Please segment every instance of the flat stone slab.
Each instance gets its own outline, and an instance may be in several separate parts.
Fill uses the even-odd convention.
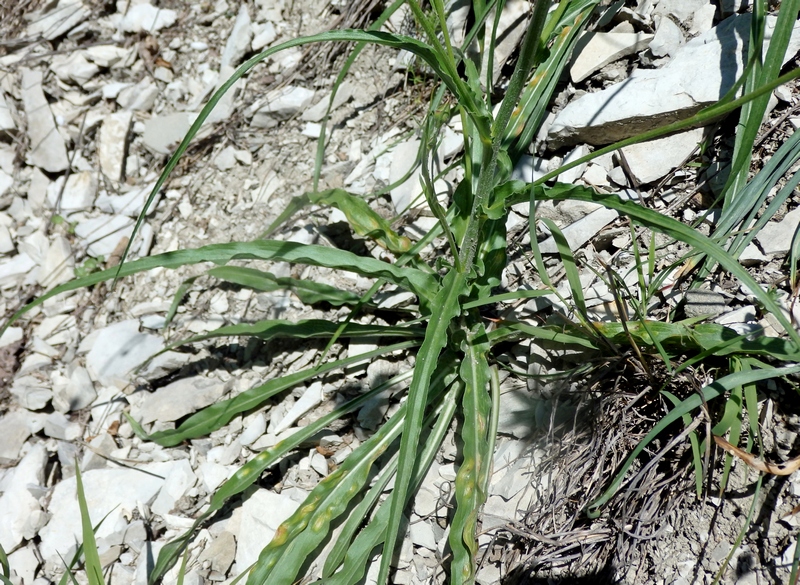
[[[703,138],[704,132],[703,128],[699,128],[658,139],[621,148],[630,171],[639,183],[649,183],[660,179],[679,166],[691,155]]]
[[[22,68],[21,73],[21,84],[20,91],[24,109],[27,117],[27,131],[30,142],[30,150],[27,158],[27,162],[51,173],[57,173],[66,170],[69,163],[65,144],[63,139],[57,130],[53,116],[42,88],[43,75],[41,71]]]
[[[146,504],[151,502],[164,484],[164,480],[175,463],[165,462],[148,464],[140,469],[121,468],[117,469],[97,469],[86,471],[82,476],[85,495],[92,522],[96,523],[108,515],[96,532],[96,538],[102,538],[117,532],[127,524],[125,517],[127,512],[136,509],[138,503]],[[59,563],[59,553],[65,558],[69,557],[76,542],[81,542],[81,521],[77,497],[76,480],[74,476],[58,482],[54,489],[48,510],[52,517],[40,532],[41,539],[40,550],[44,559],[55,564]]]
[[[706,33],[690,41],[677,50],[673,59],[661,69],[636,71],[627,80],[598,92],[586,94],[567,105],[556,117],[548,133],[548,141],[553,148],[583,142],[597,145],[611,143],[689,117],[724,96],[743,72],[743,62],[746,56],[750,26],[750,14],[743,14],[730,17]],[[800,25],[796,25],[786,53],[791,59],[800,48]],[[771,36],[777,19],[768,16],[765,35],[768,40]]]
[[[220,381],[202,377],[180,379],[161,388],[150,394],[140,407],[132,409],[132,416],[143,424],[148,424],[155,421],[175,421],[189,414],[214,403],[221,398],[225,391],[225,385]]]
[[[588,33],[581,38],[577,47],[576,56],[570,69],[570,75],[574,83],[582,81],[603,67],[623,57],[636,53],[645,49],[653,38],[653,35],[641,33],[610,33]]]
[[[146,360],[162,349],[164,345],[162,338],[154,335],[139,332],[139,322],[136,318],[107,326],[99,332],[86,358],[86,367],[93,379],[105,385],[113,385],[117,382],[127,383],[132,372]]]

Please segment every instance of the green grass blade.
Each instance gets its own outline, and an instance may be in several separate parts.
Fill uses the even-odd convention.
[[[86,573],[89,585],[104,585],[104,581],[100,559],[94,534],[94,528],[91,523],[90,515],[85,497],[79,465],[76,464],[75,468],[76,472],[76,488],[81,518],[82,534]]]
[[[572,295],[573,301],[577,309],[579,317],[582,321],[589,321],[578,269],[576,265],[575,260],[566,238],[556,224],[551,220],[547,218],[542,218],[541,221],[545,223],[549,229],[553,237],[566,274]]]
[[[10,577],[10,569],[7,555],[4,549],[0,543],[0,570],[5,577]]]
[[[334,361],[317,367],[286,375],[250,389],[230,399],[218,402],[188,417],[176,429],[160,431],[149,435],[145,433],[141,425],[126,414],[127,418],[137,435],[146,440],[152,441],[164,446],[176,446],[184,441],[206,435],[222,427],[239,414],[263,406],[269,398],[300,383],[332,370],[363,362],[387,353],[416,346],[418,342],[408,341],[384,347],[362,354]]]
[[[616,493],[626,477],[628,471],[635,460],[646,447],[650,443],[671,424],[686,414],[699,407],[706,401],[710,401],[737,386],[793,374],[800,372],[800,365],[764,370],[756,370],[745,372],[737,372],[723,377],[705,386],[698,394],[694,394],[685,400],[659,421],[634,449],[622,465],[609,486],[602,494],[588,505],[586,510],[589,518],[598,518],[602,512],[602,508]]]
[[[359,301],[359,295],[323,283],[286,277],[278,277],[269,272],[262,271],[246,267],[232,266],[222,266],[208,270],[207,274],[218,279],[250,289],[266,292],[278,290],[288,290],[295,294],[304,304],[311,305],[322,302],[326,302],[334,306],[354,304]]]
[[[325,580],[326,585],[354,585],[362,581],[369,560],[373,550],[384,542],[388,535],[397,530],[397,526],[391,523],[392,503],[398,492],[393,491],[368,524],[358,535],[347,551],[342,569]],[[450,386],[444,399],[435,425],[423,444],[415,468],[411,488],[412,492],[418,490],[450,426],[457,407],[457,401],[461,388],[459,382]]]
[[[418,270],[387,263],[368,257],[362,257],[340,249],[282,241],[262,240],[251,242],[238,242],[211,245],[200,248],[174,251],[144,258],[73,280],[52,289],[16,312],[0,330],[0,334],[23,314],[48,299],[61,293],[87,287],[118,277],[122,277],[156,268],[176,269],[183,266],[205,262],[225,264],[233,260],[272,260],[319,266],[353,272],[364,276],[383,279],[413,292],[423,299],[432,299],[438,287],[435,277]]]
[[[480,323],[474,332],[470,332],[464,342],[465,355],[460,368],[460,377],[465,387],[462,405],[462,460],[455,481],[456,510],[451,523],[449,541],[453,556],[451,564],[451,581],[456,585],[474,582],[476,569],[478,544],[476,538],[478,514],[487,497],[486,490],[491,467],[490,441],[488,434],[490,425],[489,420],[492,408],[488,390],[490,368],[486,356],[490,346],[483,327]]]
[[[420,435],[431,375],[435,370],[442,350],[447,342],[447,333],[451,322],[460,312],[459,297],[466,293],[466,274],[451,269],[444,280],[440,291],[432,305],[438,309],[431,315],[423,343],[418,353],[413,377],[407,400],[409,410],[402,434],[398,468],[393,495],[389,520],[389,528],[384,545],[378,579],[379,585],[387,582],[391,562],[406,502],[415,462],[418,457]]]
[[[468,310],[482,306],[495,304],[510,301],[534,298],[538,298],[553,294],[551,290],[539,289],[522,289],[516,291],[508,292],[477,299],[463,304],[462,306],[464,310]]]
[[[350,323],[340,332],[338,323],[321,319],[312,319],[295,322],[284,320],[265,320],[253,324],[247,323],[220,327],[213,331],[188,338],[170,344],[158,354],[166,352],[181,346],[221,337],[237,336],[254,337],[265,341],[277,338],[293,338],[298,339],[329,338],[338,332],[340,337],[347,338],[379,337],[396,338],[421,338],[424,333],[423,329],[419,327],[397,326],[390,326]]]
[[[174,564],[193,536],[200,525],[218,511],[233,497],[241,493],[259,479],[261,473],[274,464],[290,452],[338,419],[355,411],[377,395],[411,377],[412,372],[408,371],[393,378],[344,404],[312,423],[302,428],[263,451],[243,466],[213,494],[208,507],[195,521],[192,527],[182,535],[162,548],[157,561],[148,579],[151,585],[160,579]],[[434,384],[441,379],[436,378]]]
[[[338,188],[308,196],[311,202],[322,205],[327,205],[335,207],[344,213],[350,225],[358,235],[371,238],[381,246],[398,255],[406,253],[411,249],[412,243],[407,237],[398,235],[386,220],[371,208],[362,197],[350,193]]]

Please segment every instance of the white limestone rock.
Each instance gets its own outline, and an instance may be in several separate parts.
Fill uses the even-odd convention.
[[[52,10],[43,14],[32,15],[31,24],[26,28],[25,37],[41,37],[48,41],[53,40],[67,33],[87,18],[90,13],[80,0],[60,0]]]
[[[8,104],[4,92],[0,89],[0,133],[9,133],[16,130],[16,123]]]
[[[225,384],[218,380],[202,377],[180,379],[149,394],[139,407],[132,408],[131,415],[142,424],[148,424],[155,421],[167,422],[176,420],[216,402],[223,396],[226,390]],[[148,342],[156,346],[156,340],[160,342],[160,338],[146,334],[140,334],[152,339]]]
[[[122,180],[123,176],[128,137],[133,115],[131,111],[120,111],[106,116],[103,120],[99,133],[97,148],[101,170],[105,176],[113,181],[118,182]]]
[[[243,57],[250,47],[253,36],[252,24],[247,4],[242,4],[239,9],[237,16],[230,34],[229,35],[220,60],[220,69],[227,67],[237,67],[240,63]]]
[[[97,173],[90,171],[82,171],[71,174],[67,179],[59,202],[58,195],[60,191],[60,183],[56,189],[48,190],[48,201],[52,208],[67,216],[78,211],[86,211],[92,208],[97,193],[98,183]]]
[[[769,221],[760,231],[756,237],[761,248],[766,255],[777,254],[785,254],[789,252],[791,245],[792,239],[800,224],[800,208],[797,208],[786,214],[781,221]]]
[[[259,489],[252,494],[241,506],[241,522],[236,553],[236,564],[242,571],[257,560],[261,551],[269,542],[282,522],[290,517],[301,504],[284,495],[277,494],[269,490]]]
[[[189,130],[197,115],[191,112],[179,112],[166,115],[156,115],[145,122],[144,132],[142,137],[145,147],[158,154],[171,154]]]
[[[631,173],[635,176],[639,183],[651,183],[665,176],[671,171],[681,165],[703,139],[704,132],[703,128],[698,128],[654,140],[625,147],[622,150]]]
[[[0,485],[0,516],[3,520],[0,524],[0,545],[6,551],[12,551],[25,539],[32,539],[39,530],[43,518],[41,508],[37,497],[32,494],[30,488],[44,484],[44,468],[48,458],[47,451],[43,443],[36,443],[12,471],[4,475]]]
[[[55,122],[47,100],[42,89],[43,76],[41,71],[22,68],[20,93],[27,118],[27,128],[30,144],[30,149],[27,156],[27,162],[51,173],[57,173],[66,170],[69,163],[66,147],[63,139],[56,128]]]
[[[131,5],[120,23],[120,27],[123,32],[134,33],[138,33],[144,31],[152,33],[171,26],[177,21],[177,14],[174,10],[162,8],[158,8],[149,3],[140,3]]]
[[[108,259],[118,247],[123,239],[130,235],[134,222],[131,218],[119,216],[102,215],[97,217],[85,220],[78,223],[75,228],[75,234],[87,243],[87,252],[91,257]]]
[[[644,50],[651,42],[653,35],[641,33],[614,33],[592,32],[584,35],[578,43],[570,70],[570,75],[574,84],[582,81],[603,67],[621,58]]]
[[[94,523],[105,517],[105,521],[99,527],[96,533],[98,540],[124,530],[127,524],[125,517],[127,511],[136,509],[137,505],[149,503],[163,486],[165,477],[173,466],[173,462],[147,464],[140,469],[126,468],[89,470],[82,474],[85,497]],[[51,515],[50,521],[39,532],[41,538],[40,551],[46,562],[59,563],[61,558],[69,558],[74,551],[75,543],[81,541],[81,522],[76,490],[76,478],[72,476],[58,483],[53,490],[48,510]]]
[[[100,71],[99,66],[87,60],[82,52],[76,51],[60,58],[54,58],[50,64],[50,68],[61,81],[68,83],[73,83],[79,86],[83,86]]]
[[[315,91],[302,87],[290,85],[279,89],[268,92],[261,104],[255,109],[251,126],[256,127],[273,127],[278,120],[285,120],[296,114],[308,106],[313,99]]]
[[[750,14],[731,16],[708,32],[683,45],[667,65],[657,70],[637,70],[626,82],[617,84],[598,92],[586,94],[567,105],[557,116],[548,133],[549,144],[553,147],[581,142],[593,144],[607,144],[688,117],[722,97],[742,73],[750,26]],[[786,55],[790,58],[800,49],[800,23],[793,32]],[[775,18],[768,16],[765,36],[770,39],[775,25]]]
[[[86,366],[89,373],[92,378],[104,385],[111,386],[120,383],[127,386],[131,373],[146,360],[162,349],[164,345],[162,338],[154,335],[139,332],[139,320],[133,319],[112,324],[99,331],[86,357]]]
[[[605,208],[599,208],[574,223],[565,227],[561,230],[566,239],[572,251],[579,249],[598,233],[607,225],[616,219],[619,215],[617,211]],[[558,251],[554,238],[552,236],[539,243],[539,247],[542,254],[556,254]]]

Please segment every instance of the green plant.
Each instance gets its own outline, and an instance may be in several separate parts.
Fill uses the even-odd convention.
[[[378,583],[388,582],[403,514],[455,418],[462,450],[455,485],[455,510],[450,520],[450,582],[467,583],[475,581],[479,512],[487,493],[500,398],[497,354],[505,342],[523,339],[599,353],[619,345],[630,347],[644,364],[644,355],[657,355],[673,374],[711,356],[731,356],[729,371],[688,398],[679,399],[660,389],[675,406],[637,446],[604,491],[587,504],[587,516],[597,518],[622,485],[632,464],[658,434],[714,398],[727,396],[729,404],[751,406],[756,382],[798,373],[800,366],[778,367],[761,361],[756,355],[783,362],[800,362],[800,337],[774,300],[737,261],[735,251],[685,225],[636,203],[580,186],[546,183],[567,168],[620,147],[704,123],[747,105],[754,111],[772,88],[800,74],[797,70],[779,78],[774,67],[746,84],[747,94],[735,100],[735,92],[688,119],[603,148],[531,184],[509,180],[514,163],[525,152],[546,113],[546,107],[579,36],[598,7],[596,0],[562,0],[551,12],[549,1],[536,2],[513,74],[496,115],[492,115],[491,79],[481,81],[480,64],[465,57],[465,46],[475,41],[491,66],[499,17],[491,15],[502,3],[473,1],[474,25],[463,48],[451,46],[442,0],[433,0],[431,13],[424,13],[417,0],[397,1],[378,22],[403,3],[411,8],[426,41],[373,30],[334,31],[287,42],[263,52],[244,63],[210,100],[163,171],[144,210],[149,206],[213,107],[231,86],[257,64],[281,50],[310,43],[344,41],[359,43],[337,79],[336,89],[366,42],[406,50],[423,60],[441,82],[422,125],[420,159],[423,195],[439,225],[414,246],[394,231],[361,197],[339,189],[321,192],[314,191],[298,199],[278,220],[283,223],[303,204],[331,205],[343,211],[355,232],[376,242],[396,258],[394,264],[332,248],[263,239],[182,250],[122,263],[118,267],[86,275],[50,291],[14,315],[10,321],[53,295],[155,268],[176,269],[189,264],[214,262],[210,277],[261,290],[290,289],[303,301],[353,307],[349,317],[340,323],[272,321],[226,327],[170,346],[226,336],[325,338],[329,344],[316,366],[258,386],[191,415],[175,429],[149,433],[129,417],[136,434],[166,447],[218,430],[239,414],[263,407],[276,394],[334,370],[399,350],[416,350],[415,368],[347,403],[254,457],[219,488],[192,528],[162,549],[149,581],[157,582],[184,552],[199,527],[269,468],[311,436],[392,385],[411,378],[407,399],[392,417],[313,490],[304,505],[283,524],[248,575],[248,583],[294,583],[306,561],[321,549],[335,524],[342,529],[321,571],[325,583],[358,583],[375,551],[381,550]],[[539,326],[501,320],[488,326],[479,309],[502,302],[556,293],[537,245],[535,202],[568,200],[595,202],[619,212],[633,223],[667,235],[690,246],[693,266],[702,254],[738,278],[787,331],[791,339],[745,338],[720,325],[653,321],[647,314],[648,298],[654,294],[653,244],[644,262],[637,248],[640,295],[630,295],[637,318],[616,323],[594,323],[584,304],[577,263],[562,233],[550,223],[566,273],[574,309],[567,323]],[[496,293],[507,258],[506,217],[512,205],[530,201],[532,254],[542,282],[542,290]],[[374,279],[375,285],[361,298],[327,285],[280,278],[252,268],[228,265],[233,260],[284,261],[353,272]],[[440,206],[430,170],[442,125],[457,116],[464,127],[463,181],[458,185],[447,208]],[[394,326],[359,325],[358,314],[373,307],[372,296],[386,283],[411,292],[419,299],[412,316]],[[395,341],[363,355],[333,360],[328,353],[338,339],[365,336]],[[740,432],[741,408],[722,418],[714,432]],[[438,237],[445,238],[450,254],[432,258],[427,248]],[[770,177],[778,177],[789,167],[777,164]],[[382,492],[393,478],[395,487],[382,502]],[[316,173],[320,173],[324,142],[321,138]],[[171,316],[191,280],[177,294]],[[696,454],[702,448],[698,438],[691,433]],[[621,281],[610,273],[608,282],[618,288]],[[455,97],[454,105],[446,104],[446,91]],[[766,198],[768,179],[759,189]],[[747,76],[757,69],[753,58]],[[677,363],[686,352],[694,357]],[[799,158],[793,150],[785,160]]]

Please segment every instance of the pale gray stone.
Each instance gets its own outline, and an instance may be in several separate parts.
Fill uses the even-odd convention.
[[[145,146],[150,150],[159,154],[171,154],[187,133],[198,114],[189,112],[179,112],[174,114],[154,116],[145,122],[145,129],[142,138]]]
[[[158,86],[152,82],[149,78],[145,78],[133,86],[122,89],[119,93],[116,98],[117,103],[125,109],[132,111],[150,111],[154,106],[159,93]]]
[[[107,467],[109,459],[118,448],[112,436],[104,432],[90,440],[85,450],[81,465],[82,472],[94,469],[99,469]]]
[[[6,100],[4,92],[0,89],[0,132],[4,133],[16,131],[16,123]]]
[[[130,6],[119,26],[123,32],[136,33],[144,31],[152,33],[171,26],[177,21],[177,13],[173,10],[162,8],[158,8],[149,3],[141,3]]]
[[[792,239],[800,223],[800,208],[797,208],[785,215],[781,221],[770,221],[761,229],[756,237],[764,253],[768,255],[773,254],[785,254],[789,252],[791,245]]]
[[[187,459],[182,459],[174,462],[165,478],[164,484],[155,500],[151,506],[151,510],[155,513],[163,516],[172,512],[177,501],[186,494],[187,491],[194,486],[197,480],[190,463]]]
[[[329,103],[331,106],[331,112],[333,112],[354,97],[357,87],[353,83],[345,81],[339,87],[332,104],[330,102],[330,92],[325,93],[314,105],[304,110],[300,117],[302,120],[310,122],[321,122],[325,116],[328,109]]]
[[[144,425],[157,421],[173,421],[214,403],[220,399],[226,391],[224,383],[206,377],[193,377],[180,379],[150,394],[140,407],[132,409],[132,416]],[[150,338],[149,344],[156,346],[156,340],[161,343],[160,338],[146,334],[138,334]]]
[[[70,244],[66,237],[58,235],[50,242],[43,262],[39,270],[37,280],[44,288],[50,288],[66,282],[70,280],[74,277],[74,267],[75,263]]]
[[[556,179],[560,182],[571,184],[577,182],[578,180],[586,169],[587,163],[583,163],[560,174]],[[567,154],[561,164],[564,165],[571,163],[589,154],[589,148],[585,145],[579,145]]]
[[[22,68],[20,92],[27,119],[27,128],[30,144],[30,148],[27,158],[28,163],[39,167],[51,173],[63,172],[68,166],[69,162],[64,141],[57,129],[49,104],[43,92],[42,85],[43,76],[41,71]]]
[[[11,569],[24,584],[33,584],[37,570],[40,564],[35,551],[35,546],[32,542],[25,547],[8,554],[8,562]],[[15,582],[12,577],[11,582]]]
[[[14,185],[14,180],[12,176],[4,171],[0,169],[0,198]]]
[[[274,120],[285,120],[303,110],[313,99],[315,91],[302,87],[289,85],[283,88],[268,92],[261,106],[255,111],[251,125],[255,127],[268,127],[274,124]],[[269,124],[269,126],[261,126],[261,124]]]
[[[221,151],[214,159],[214,164],[217,169],[221,171],[226,171],[236,166],[235,150],[233,146],[228,146]]]
[[[14,410],[5,414],[0,420],[0,428],[2,428],[2,433],[0,437],[0,464],[7,465],[16,461],[19,457],[20,451],[28,438],[32,433],[30,418],[31,413],[19,410]]]
[[[413,510],[420,517],[425,518],[434,514],[439,504],[439,494],[434,492],[434,488],[423,485],[418,491],[414,499]]]
[[[703,140],[704,132],[703,128],[698,128],[654,140],[621,148],[630,171],[640,184],[650,183],[662,178],[683,163],[696,150],[699,143]]]
[[[0,348],[5,347],[12,344],[22,340],[23,336],[23,329],[20,327],[8,327],[5,331],[0,338]]]
[[[126,468],[89,470],[82,474],[84,491],[93,524],[106,517],[96,532],[96,538],[103,538],[114,534],[126,526],[125,514],[139,505],[149,503],[165,483],[163,478],[174,464],[173,462],[147,464],[138,469]],[[60,481],[54,488],[48,509],[52,519],[39,532],[41,538],[40,551],[45,561],[59,563],[59,553],[66,557],[74,543],[81,541],[81,521],[77,498],[75,476]]]
[[[66,215],[79,211],[91,210],[97,193],[98,182],[97,173],[90,171],[81,171],[72,174],[67,178],[63,193],[60,202],[57,201],[57,193],[53,193],[54,197],[48,192],[49,203],[53,208]]]
[[[93,77],[100,71],[99,66],[87,60],[82,52],[76,51],[60,58],[54,58],[50,65],[50,70],[63,82],[70,83],[70,82],[82,87]]]
[[[590,32],[582,36],[576,47],[575,54],[570,70],[570,75],[574,83],[580,82],[605,66],[623,57],[636,53],[645,49],[653,38],[653,35],[641,33]]]
[[[236,549],[236,542],[233,534],[227,530],[223,530],[201,554],[198,560],[201,564],[207,561],[210,563],[211,570],[222,576],[225,575],[235,559]]]
[[[96,399],[97,395],[88,372],[85,368],[79,366],[74,368],[69,377],[66,384],[62,385],[54,385],[53,392],[53,407],[57,410],[64,413],[71,411],[78,410],[88,407]]]
[[[79,222],[74,231],[78,237],[85,241],[89,255],[96,258],[102,257],[108,259],[117,248],[122,240],[130,235],[134,223],[132,219],[121,216],[102,215]]]
[[[13,470],[5,475],[0,483],[0,516],[3,520],[0,524],[0,545],[6,551],[12,551],[21,543],[24,538],[34,538],[40,518],[41,509],[38,499],[30,491],[29,486],[36,486],[44,484],[44,468],[48,458],[47,451],[43,443],[36,443]]]
[[[26,37],[42,37],[49,41],[57,38],[67,33],[87,18],[90,13],[80,0],[60,0],[56,6],[47,13],[35,15],[26,29]]]
[[[82,432],[80,423],[69,421],[63,413],[59,412],[53,412],[46,417],[44,424],[44,431],[47,436],[65,441],[73,441],[81,436]]]
[[[124,384],[130,383],[129,377],[133,371],[165,346],[161,337],[139,332],[139,320],[133,319],[112,324],[100,330],[95,338],[92,346],[86,357],[86,367],[93,379],[105,385],[114,385],[120,382]]]
[[[514,180],[521,180],[530,183],[542,177],[553,169],[550,168],[551,161],[542,158],[526,155],[522,155],[513,169],[511,178]]]
[[[280,495],[265,489],[258,489],[241,505],[242,513],[236,556],[237,567],[242,571],[256,561],[261,551],[270,541],[281,523],[290,517],[301,504],[284,495]]]
[[[679,26],[670,18],[662,15],[659,19],[655,35],[649,46],[651,53],[657,57],[674,56],[676,52],[684,42],[684,38],[683,33]]]
[[[230,34],[228,38],[220,60],[220,68],[231,67],[237,67],[250,46],[253,35],[252,25],[250,15],[246,4],[242,4],[239,9],[237,16]]]
[[[94,45],[96,46],[87,47],[83,52],[84,55],[98,66],[108,68],[124,61],[131,55],[131,49],[127,49],[111,45]]]
[[[575,251],[584,245],[607,225],[616,219],[619,215],[617,211],[605,208],[601,208],[592,212],[586,216],[572,224],[565,227],[561,230],[567,241],[571,250]],[[558,251],[554,238],[552,236],[539,243],[540,253],[547,254],[556,254]]]
[[[433,527],[428,521],[418,519],[409,525],[409,534],[411,542],[417,545],[422,546],[432,551],[436,551],[437,547],[437,541]]]
[[[684,296],[684,311],[687,317],[691,318],[703,316],[712,317],[719,315],[724,311],[726,306],[725,299],[721,294],[709,290],[693,289],[688,289]]]
[[[42,410],[52,398],[52,392],[49,381],[37,376],[31,375],[18,375],[11,386],[10,391],[19,405],[29,410]]]
[[[123,176],[128,137],[133,115],[131,111],[120,111],[106,116],[103,120],[99,133],[97,148],[101,170],[106,177],[116,182],[121,181]]]
[[[753,266],[768,261],[768,257],[764,255],[758,247],[752,242],[750,242],[741,253],[738,259],[743,266]]]
[[[251,44],[252,51],[259,51],[271,44],[277,37],[277,34],[273,23],[269,22],[264,23],[256,26]]]
[[[275,428],[270,429],[270,432],[277,435],[283,431],[288,429],[302,416],[307,412],[321,403],[323,396],[321,382],[313,382],[304,392],[302,396],[298,399],[286,413],[280,422],[275,425]]]
[[[132,218],[136,218],[140,215],[144,208],[145,203],[153,190],[155,183],[133,188],[133,189],[119,195],[111,195],[107,193],[100,194],[95,203],[95,207],[104,212],[111,214],[125,215]],[[155,210],[160,200],[160,191],[148,208],[148,215]]]
[[[264,434],[266,430],[266,419],[262,411],[252,416],[249,421],[245,418],[245,428],[239,438],[240,445],[249,446]]]
[[[586,94],[567,105],[557,116],[548,134],[551,146],[584,142],[595,144],[607,144],[690,116],[702,108],[720,99],[741,75],[746,52],[750,25],[750,14],[730,17],[711,30],[681,47],[667,65],[657,70],[637,70],[626,82],[617,84],[598,92]],[[800,48],[800,26],[796,25],[786,55],[792,57]],[[765,36],[770,39],[775,25],[775,17],[768,17]],[[709,62],[720,66],[708,67]]]

